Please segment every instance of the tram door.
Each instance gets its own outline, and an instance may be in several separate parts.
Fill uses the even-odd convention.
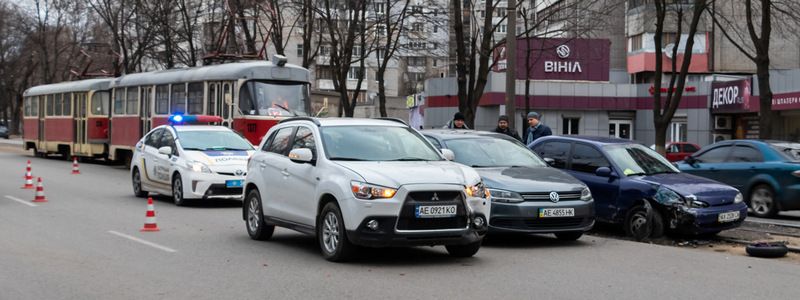
[[[234,104],[236,103],[234,96],[233,90],[233,86],[234,86],[232,82],[223,82],[221,85],[221,100],[219,106],[220,106],[221,116],[223,120],[223,125],[227,127],[232,127],[233,115]]]
[[[37,97],[39,103],[38,108],[38,125],[39,131],[38,129],[37,151],[46,152],[45,145],[45,133],[44,135],[45,129],[45,115],[47,102],[46,98],[49,98],[44,95]]]
[[[91,154],[87,140],[87,126],[88,122],[87,115],[87,97],[86,93],[73,93],[73,117],[75,121],[73,122],[74,126],[74,144],[72,148],[75,153],[86,154]]]
[[[152,113],[152,99],[151,99],[154,95],[152,86],[144,86],[140,88],[140,100],[141,107],[139,111],[141,132],[139,136],[143,136],[149,132],[152,125],[151,121]]]

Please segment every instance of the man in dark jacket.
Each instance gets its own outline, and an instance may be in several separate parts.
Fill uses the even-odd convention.
[[[456,112],[454,115],[453,120],[452,120],[442,128],[451,129],[469,129],[467,125],[465,123],[465,119],[464,115],[460,112]]]
[[[540,122],[540,115],[536,112],[530,112],[527,116],[529,127],[527,132],[525,144],[530,148],[533,142],[540,137],[552,135],[551,129],[546,125]]]
[[[501,115],[498,120],[498,125],[496,129],[495,130],[496,133],[500,133],[505,134],[516,139],[520,141],[522,141],[520,137],[517,133],[516,130],[508,127],[508,117],[505,115]]]

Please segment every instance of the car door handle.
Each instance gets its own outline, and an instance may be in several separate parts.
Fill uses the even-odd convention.
[[[259,162],[259,166],[262,170],[263,169],[267,167],[267,164],[263,162]]]
[[[281,174],[286,177],[290,176],[290,173],[286,170],[288,169],[285,169],[281,171]]]

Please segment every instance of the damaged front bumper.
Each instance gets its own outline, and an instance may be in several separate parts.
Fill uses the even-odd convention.
[[[671,217],[670,221],[670,228],[683,233],[692,234],[701,234],[714,233],[738,227],[743,223],[747,215],[747,205],[744,203],[737,203],[728,205],[708,207],[704,208],[691,208],[683,205],[679,205],[667,208],[670,212]],[[734,212],[739,212],[738,218],[731,220],[725,219],[720,217],[721,214],[729,214]]]

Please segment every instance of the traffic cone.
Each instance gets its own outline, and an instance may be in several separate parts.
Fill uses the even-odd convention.
[[[27,172],[31,172],[31,162],[29,159],[27,162],[26,170]],[[22,177],[25,178],[25,176]]]
[[[43,187],[42,178],[38,176],[38,179],[35,196],[34,200],[31,202],[48,202],[45,197],[44,190],[43,192]]]
[[[25,183],[23,187],[20,188],[27,189],[33,189],[34,187],[33,182],[33,178],[31,172],[30,160],[28,160],[28,164],[26,169],[26,173],[24,177],[25,181]]]
[[[147,206],[146,219],[145,223],[143,227],[140,231],[142,232],[159,231],[159,229],[157,225],[156,220],[155,212],[152,197],[148,197],[148,202]]]
[[[70,173],[74,175],[76,174],[80,174],[78,162],[77,157],[73,156],[72,173]]]

